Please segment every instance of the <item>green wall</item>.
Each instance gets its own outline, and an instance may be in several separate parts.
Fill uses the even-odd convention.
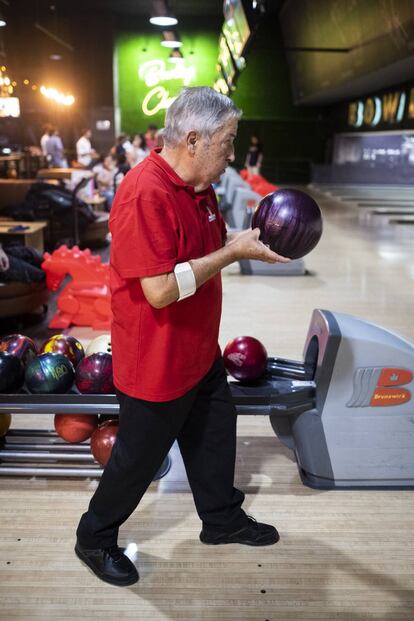
[[[332,126],[326,110],[320,107],[300,106],[294,104],[292,94],[289,70],[283,40],[276,16],[271,16],[261,24],[246,54],[246,67],[238,78],[237,87],[231,98],[244,113],[239,125],[238,137],[236,143],[236,166],[243,167],[251,133],[257,134],[261,140],[264,152],[262,174],[273,182],[307,182],[310,177],[311,162],[324,162],[329,137],[332,132]]]
[[[232,97],[237,106],[244,110],[236,143],[236,165],[242,168],[250,134],[257,133],[261,139],[264,147],[263,174],[272,181],[306,182],[309,178],[310,162],[324,162],[327,140],[331,131],[331,125],[323,109],[319,108],[295,105],[292,98],[289,71],[280,30],[275,16],[271,16],[261,24],[246,53],[247,66],[238,77],[237,87]],[[145,32],[128,32],[126,26],[115,38],[114,73],[115,104],[118,108],[120,124],[118,129],[129,134],[146,129],[148,123],[154,123],[160,127],[164,125],[165,109],[152,116],[146,116],[142,110],[143,101],[152,87],[146,85],[139,73],[139,66],[156,59],[164,62],[166,67],[174,67],[168,60],[170,51],[160,46],[160,33]],[[213,85],[215,81],[220,24],[213,30],[198,31],[195,23],[189,23],[180,31],[183,44],[182,50],[186,69],[194,67],[195,75],[188,85]],[[167,90],[170,97],[177,96],[185,81],[181,79],[161,80],[157,85]],[[151,106],[158,101],[155,95],[151,101]]]
[[[149,111],[156,110],[162,99],[176,97],[184,86],[212,85],[215,79],[218,42],[218,32],[196,32],[181,35],[181,39],[183,43],[184,69],[178,72],[176,64],[169,60],[170,50],[161,46],[159,33],[145,33],[137,34],[127,33],[119,34],[115,39],[114,75],[115,105],[118,109],[120,125],[118,129],[129,134],[145,130],[149,123],[154,123],[159,127],[164,126],[165,108],[159,109],[155,114],[149,115],[144,112],[143,105]],[[159,61],[157,65],[143,65],[155,61]]]

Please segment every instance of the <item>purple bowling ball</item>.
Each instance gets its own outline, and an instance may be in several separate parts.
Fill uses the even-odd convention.
[[[322,218],[320,209],[315,200],[302,191],[291,189],[283,189],[266,195],[260,202],[253,216],[252,228],[260,228],[260,240],[278,254],[293,259],[297,259],[303,257],[315,248],[322,235]]]

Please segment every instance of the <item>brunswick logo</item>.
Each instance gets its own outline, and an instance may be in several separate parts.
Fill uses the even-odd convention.
[[[391,406],[400,405],[411,400],[411,392],[405,388],[400,388],[410,383],[413,379],[413,374],[410,370],[398,368],[366,367],[368,368],[357,368],[354,374],[354,384],[352,397],[346,405],[349,407],[364,407]]]

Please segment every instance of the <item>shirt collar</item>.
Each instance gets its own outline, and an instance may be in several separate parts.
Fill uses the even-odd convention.
[[[181,178],[167,162],[164,158],[159,155],[163,147],[157,147],[150,151],[149,158],[157,165],[162,168],[169,178],[174,185],[184,188],[192,192],[197,197],[203,197],[208,194],[209,188],[200,192],[195,192],[194,186],[187,183]]]

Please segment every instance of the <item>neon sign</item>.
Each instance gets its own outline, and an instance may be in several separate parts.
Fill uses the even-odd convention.
[[[194,66],[186,66],[183,58],[180,62],[174,62],[173,68],[168,68],[165,61],[157,59],[142,63],[138,69],[138,76],[150,89],[143,99],[142,106],[143,113],[147,116],[151,116],[157,114],[160,110],[169,108],[177,96],[171,96],[169,91],[159,83],[174,80],[181,80],[184,86],[189,86],[194,80],[196,76],[196,70]]]
[[[398,91],[390,93],[386,93],[381,96],[372,96],[362,100],[351,102],[348,107],[348,124],[355,128],[364,127],[374,127],[381,123],[386,123],[390,125],[401,122],[406,112],[409,119],[414,118],[414,90],[412,87],[408,101],[408,107],[406,106],[407,100],[407,94],[403,91]]]

